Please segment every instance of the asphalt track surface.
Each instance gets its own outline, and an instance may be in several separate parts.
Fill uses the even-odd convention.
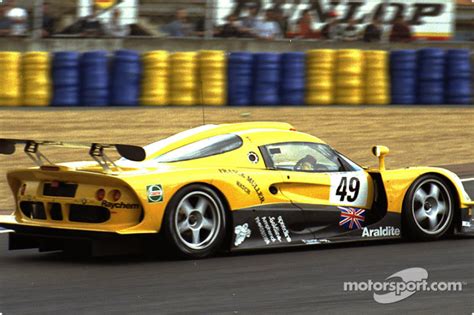
[[[263,251],[230,255],[195,261],[178,261],[141,257],[74,258],[58,253],[39,253],[35,250],[7,252],[7,234],[1,233],[0,238],[0,314],[93,314],[116,313],[139,314],[283,314],[366,314],[405,313],[436,314],[474,314],[474,238],[458,238],[426,243],[393,242],[359,243],[347,245],[325,245],[280,251]],[[428,281],[459,281],[464,284],[461,292],[417,292],[409,298],[393,304],[379,304],[373,300],[373,291],[359,292],[345,292],[342,285],[346,281],[383,281],[393,273],[412,267],[425,268],[429,274]],[[474,178],[474,165],[450,167],[464,178]],[[474,195],[474,181],[464,181],[470,195]]]

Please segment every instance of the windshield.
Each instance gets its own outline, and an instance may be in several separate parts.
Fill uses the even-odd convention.
[[[232,134],[225,134],[208,138],[189,144],[166,153],[154,159],[157,162],[161,163],[182,161],[206,157],[232,151],[242,146],[242,140],[239,136]]]

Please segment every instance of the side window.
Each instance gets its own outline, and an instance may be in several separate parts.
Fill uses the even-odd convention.
[[[280,143],[268,145],[263,147],[263,151],[266,157],[266,162],[268,167],[276,169],[292,171],[320,172],[337,171],[345,170],[339,157],[330,147],[324,144],[303,142],[289,142],[287,143]]]

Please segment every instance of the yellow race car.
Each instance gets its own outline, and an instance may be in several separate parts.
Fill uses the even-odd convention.
[[[214,254],[220,250],[240,250],[407,237],[420,240],[435,240],[449,233],[472,234],[474,230],[472,211],[474,206],[457,175],[445,169],[424,167],[386,170],[384,161],[388,148],[375,145],[372,153],[379,158],[379,168],[369,169],[361,167],[316,137],[295,130],[289,123],[253,122],[221,125],[206,125],[182,132],[144,147],[113,144],[86,144],[10,139],[0,139],[0,153],[12,155],[19,144],[38,166],[8,172],[7,177],[17,206],[12,215],[0,216],[0,226],[15,231],[9,234],[9,249],[37,248],[41,251],[86,249],[97,255],[139,250],[167,251],[189,258],[200,258]],[[40,152],[40,148],[49,145],[65,147],[85,147],[96,162],[52,163]],[[114,147],[122,157],[114,162],[104,152]]]

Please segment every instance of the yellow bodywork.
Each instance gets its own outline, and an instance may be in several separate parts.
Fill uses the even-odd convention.
[[[208,125],[189,130],[145,147],[147,158],[143,162],[117,161],[118,168],[113,168],[109,173],[92,163],[65,163],[55,170],[46,170],[38,168],[10,171],[7,176],[18,207],[11,216],[0,216],[0,223],[89,231],[112,232],[120,234],[138,234],[157,233],[161,229],[166,208],[175,193],[185,186],[195,183],[209,185],[220,193],[229,211],[263,205],[296,203],[339,206],[330,202],[331,177],[330,173],[317,173],[274,170],[268,170],[258,146],[281,142],[304,142],[325,143],[316,137],[296,131],[291,125],[284,123],[262,122],[216,125]],[[458,177],[449,171],[438,168],[406,168],[408,169],[388,170],[368,169],[360,172],[368,181],[367,202],[358,206],[370,210],[374,197],[373,179],[370,174],[380,172],[383,180],[387,196],[388,212],[401,213],[404,197],[411,184],[420,176],[427,173],[435,173],[446,178],[457,192],[460,207],[472,205]],[[163,154],[191,143],[217,135],[229,133],[237,134],[244,141],[241,147],[227,153],[185,161],[169,163],[158,163],[153,160]],[[68,220],[70,205],[104,206],[110,210],[110,219],[101,223],[72,222]],[[77,192],[73,198],[43,196],[43,184],[55,181],[78,184]],[[46,219],[41,220],[28,218],[19,208],[22,201],[43,202],[46,206]],[[51,203],[61,203],[63,220],[54,220],[48,210]],[[162,189],[162,201],[150,201],[148,187],[159,185]],[[120,190],[121,199],[115,203],[112,199],[111,190]],[[97,201],[96,194],[99,189],[105,189],[105,200]],[[255,162],[248,161],[249,152],[253,152],[260,158]],[[272,194],[269,187],[276,187],[280,193]],[[26,189],[22,192],[22,185],[26,185]]]

